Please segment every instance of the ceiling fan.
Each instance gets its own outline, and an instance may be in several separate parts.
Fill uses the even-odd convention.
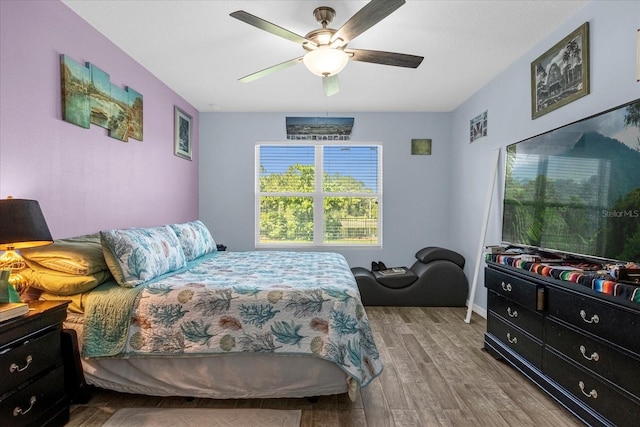
[[[420,56],[391,52],[347,48],[347,44],[355,38],[389,15],[405,3],[405,0],[372,0],[351,17],[342,27],[337,30],[328,27],[335,16],[335,10],[330,7],[323,6],[316,8],[313,12],[315,19],[323,27],[310,31],[304,37],[242,10],[231,13],[232,17],[275,35],[300,44],[307,53],[301,56],[248,75],[239,79],[242,82],[250,82],[278,71],[303,62],[311,72],[322,77],[325,94],[329,97],[339,92],[338,74],[350,60],[411,68],[417,68],[424,58]]]

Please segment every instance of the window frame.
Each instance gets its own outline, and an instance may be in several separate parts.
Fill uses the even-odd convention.
[[[342,141],[270,141],[268,142],[256,142],[254,152],[254,244],[256,248],[312,248],[316,247],[327,248],[357,248],[378,249],[382,247],[383,233],[383,147],[381,143]],[[313,192],[260,192],[260,146],[314,146],[314,177],[315,187]],[[324,216],[324,197],[378,197],[378,216],[377,220],[378,234],[377,243],[371,244],[333,243],[325,243],[324,234],[325,221]],[[323,192],[324,150],[325,146],[365,146],[377,148],[377,192],[370,193],[348,192]],[[311,197],[313,201],[313,242],[308,243],[302,242],[262,243],[260,239],[260,198],[269,196],[276,197],[280,196],[289,197]]]

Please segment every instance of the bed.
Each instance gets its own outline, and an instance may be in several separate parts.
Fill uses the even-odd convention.
[[[112,390],[150,395],[231,398],[305,397],[346,393],[353,399],[359,388],[367,385],[382,372],[382,364],[355,280],[344,257],[338,253],[318,252],[267,251],[236,252],[217,251],[215,241],[201,221],[158,227],[103,231],[96,235],[60,240],[50,246],[22,251],[29,267],[23,274],[40,299],[68,299],[72,301],[65,326],[78,332],[84,373],[87,383]]]

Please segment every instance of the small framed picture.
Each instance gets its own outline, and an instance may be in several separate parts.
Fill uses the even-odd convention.
[[[432,139],[411,139],[411,155],[431,155],[432,151]]]
[[[474,142],[476,139],[487,136],[488,128],[488,110],[470,120],[470,142]]]
[[[191,116],[175,105],[174,110],[174,154],[185,159],[192,160],[192,128],[193,122]]]

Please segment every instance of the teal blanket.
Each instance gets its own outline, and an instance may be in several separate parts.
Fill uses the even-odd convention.
[[[128,327],[134,302],[143,287],[131,288],[120,287],[115,281],[109,281],[93,290],[89,295],[85,308],[85,315],[83,356],[89,358],[103,356],[113,356],[119,354],[124,348],[126,341],[126,331]]]

